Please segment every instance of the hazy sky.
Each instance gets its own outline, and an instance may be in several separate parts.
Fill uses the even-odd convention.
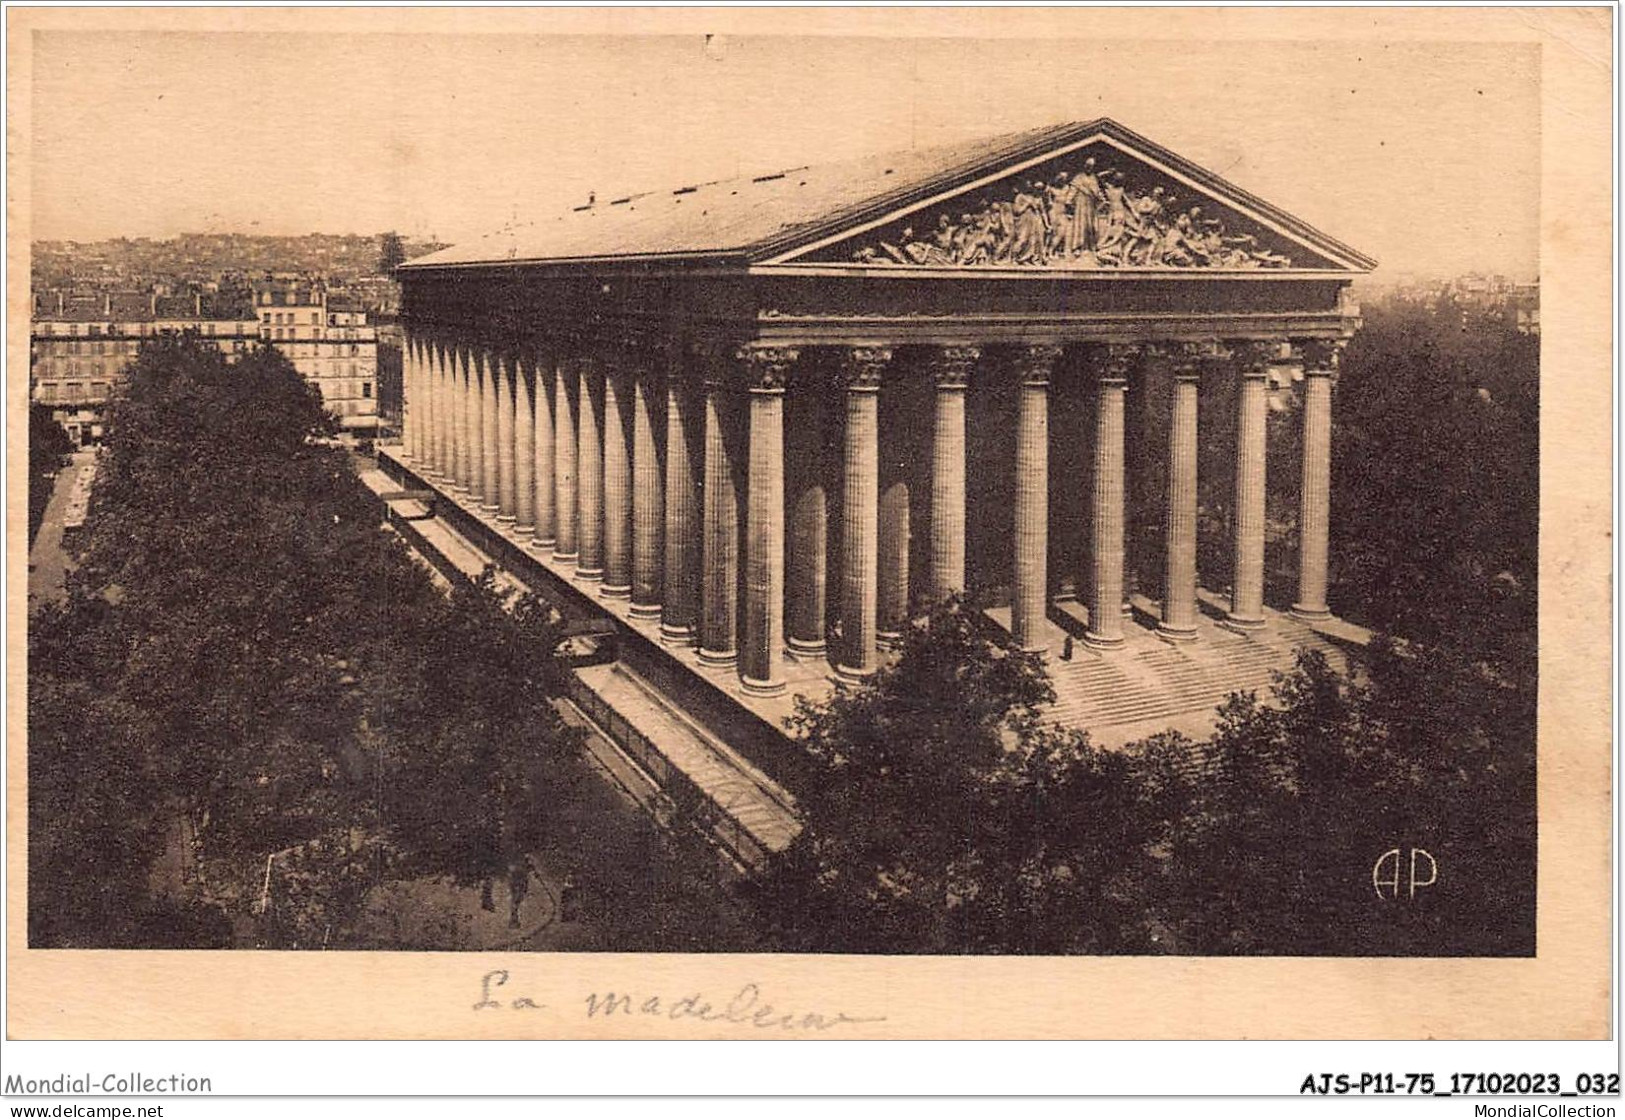
[[[33,79],[33,237],[167,236],[183,231],[375,233],[387,229],[457,241],[522,217],[624,193],[1108,115],[1381,260],[1383,272],[1488,270],[1530,276],[1537,272],[1540,96],[1538,47],[1516,44],[819,38],[579,37],[517,35],[51,32],[36,32]]]

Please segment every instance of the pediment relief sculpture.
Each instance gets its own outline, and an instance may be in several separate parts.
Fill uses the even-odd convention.
[[[1069,170],[1057,170],[1044,177],[1017,177],[974,197],[962,195],[850,252],[850,261],[863,265],[911,267],[1208,268],[1225,269],[1290,268],[1293,260],[1260,242],[1253,234],[1228,231],[1224,221],[1199,204],[1188,204],[1163,185],[1137,189],[1114,167],[1100,167],[1092,156]]]

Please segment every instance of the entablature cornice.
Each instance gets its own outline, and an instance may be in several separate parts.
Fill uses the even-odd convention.
[[[1160,316],[1156,315],[1007,317],[915,316],[896,318],[830,318],[787,316],[761,320],[756,337],[766,342],[789,346],[832,346],[873,345],[879,339],[891,345],[975,346],[1016,345],[1039,339],[1066,344],[1145,345],[1212,344],[1222,340],[1229,342],[1335,341],[1349,338],[1356,326],[1339,317],[1311,314],[1298,315]]]

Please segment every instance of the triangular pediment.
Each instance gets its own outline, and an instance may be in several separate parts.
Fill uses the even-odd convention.
[[[962,168],[903,199],[887,199],[868,214],[847,215],[842,228],[823,228],[794,246],[778,245],[757,266],[940,272],[1018,271],[1123,274],[1146,272],[1365,272],[1375,262],[1215,175],[1108,121],[1099,122],[1064,142]]]

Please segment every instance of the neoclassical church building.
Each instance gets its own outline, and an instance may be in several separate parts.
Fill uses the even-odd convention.
[[[1359,323],[1344,289],[1375,261],[1109,119],[972,142],[592,202],[409,262],[401,271],[405,340],[403,441],[382,451],[384,470],[416,493],[433,492],[436,518],[565,612],[615,635],[616,663],[582,670],[596,719],[661,786],[677,783],[710,805],[748,848],[776,847],[792,829],[796,755],[782,728],[795,694],[814,696],[876,672],[909,623],[935,599],[968,590],[1022,647],[1046,651],[1060,698],[1055,712],[1108,742],[1206,718],[1228,690],[1260,686],[1305,643],[1333,647],[1341,634],[1327,607],[1331,413],[1339,352]],[[1269,435],[1288,419],[1295,452],[1286,510],[1268,501]],[[1293,554],[1282,561],[1270,530],[1284,524]]]

